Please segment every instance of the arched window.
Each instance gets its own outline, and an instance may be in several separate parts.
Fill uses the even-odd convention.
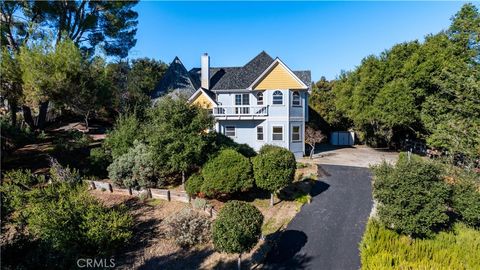
[[[257,95],[257,105],[263,105],[264,103],[264,97],[263,92],[259,92]]]
[[[292,97],[292,106],[301,106],[301,100],[300,93],[298,91],[294,91],[296,92],[293,92]]]
[[[276,91],[273,92],[272,100],[272,104],[277,105],[282,105],[283,103],[283,95],[281,91],[276,90]]]

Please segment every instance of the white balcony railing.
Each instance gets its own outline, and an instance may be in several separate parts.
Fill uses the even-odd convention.
[[[254,106],[244,105],[240,105],[238,106],[222,106],[214,107],[213,110],[213,115],[216,116],[267,116],[268,114],[268,106]]]

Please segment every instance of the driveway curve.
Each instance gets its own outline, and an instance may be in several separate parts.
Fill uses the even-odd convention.
[[[288,226],[281,236],[277,245],[270,253],[265,264],[265,269],[311,269],[344,270],[360,268],[359,245],[372,207],[371,184],[371,174],[368,168],[331,165],[320,165],[326,177],[320,178],[312,194],[313,198],[311,203],[303,206],[301,210]]]

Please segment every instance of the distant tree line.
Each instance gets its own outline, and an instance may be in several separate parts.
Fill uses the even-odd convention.
[[[452,18],[450,28],[439,33],[426,36],[424,42],[415,41],[398,44],[377,56],[372,55],[364,58],[359,66],[352,71],[342,73],[336,80],[327,81],[324,77],[314,85],[310,105],[321,121],[316,122],[324,129],[330,130],[354,128],[361,141],[373,146],[396,146],[406,138],[425,140],[429,146],[471,156],[480,156],[480,13],[474,4],[465,4],[457,14]]]

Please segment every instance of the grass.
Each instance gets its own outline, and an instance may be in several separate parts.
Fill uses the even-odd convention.
[[[361,255],[362,269],[435,269],[439,270],[472,269],[480,269],[480,231],[469,227],[461,223],[456,223],[451,231],[438,233],[432,239],[412,239],[408,236],[400,235],[393,231],[386,228],[377,221],[372,219],[367,223],[367,228],[360,246]]]

